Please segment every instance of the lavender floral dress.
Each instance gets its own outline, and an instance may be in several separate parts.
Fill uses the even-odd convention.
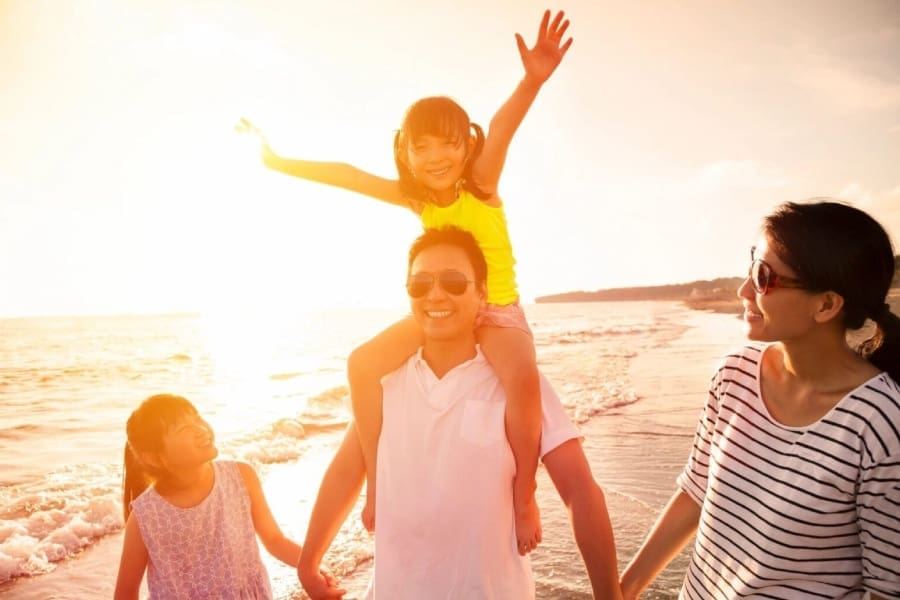
[[[251,514],[250,500],[237,464],[231,461],[218,461],[214,463],[215,482],[212,491],[200,504],[191,508],[174,507],[151,487],[131,503],[149,557],[148,584],[151,599],[214,599],[219,600],[270,599],[272,594],[268,575],[261,561]]]

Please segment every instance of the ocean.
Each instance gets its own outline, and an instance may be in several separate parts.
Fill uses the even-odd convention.
[[[404,315],[402,310],[345,310],[313,311],[296,315],[175,315],[0,319],[0,598],[109,598],[114,587],[122,529],[120,490],[125,419],[147,395],[169,391],[188,397],[215,429],[221,456],[248,461],[258,470],[274,515],[286,532],[301,542],[321,475],[349,418],[345,368],[346,357],[355,346]],[[535,335],[539,365],[555,386],[571,418],[583,430],[586,451],[607,498],[613,520],[621,569],[636,549],[655,516],[674,489],[674,479],[686,457],[705,387],[718,356],[740,339],[738,322],[731,316],[705,314],[663,301],[577,304],[540,304],[525,307]],[[564,510],[545,472],[538,479],[545,541],[532,556],[539,598],[590,598],[590,589]],[[355,596],[363,592],[371,567],[372,541],[353,513],[326,559]],[[263,552],[277,598],[305,598],[292,571]],[[656,583],[644,598],[669,598],[676,594],[684,571],[683,556]]]

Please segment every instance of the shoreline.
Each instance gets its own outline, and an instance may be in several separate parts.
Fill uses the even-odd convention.
[[[604,345],[561,346],[558,351],[574,353],[582,361],[579,365],[599,387],[609,385],[637,395],[638,401],[624,404],[607,414],[598,414],[581,424],[585,451],[595,477],[604,490],[616,540],[620,572],[627,564],[661,507],[674,489],[674,480],[685,459],[705,388],[721,344],[719,330],[730,330],[739,338],[739,326],[730,318],[703,311],[691,311],[674,302],[676,327],[635,342],[635,353],[617,357],[604,353]],[[543,467],[538,470],[539,497],[546,539],[531,556],[538,598],[590,598],[590,585],[571,532],[567,512]],[[18,579],[0,588],[0,597],[42,600],[49,597],[110,598],[115,584],[122,536],[120,532],[104,538],[75,558],[59,564],[53,572],[33,578]],[[299,461],[269,465],[259,471],[268,500],[285,533],[302,542],[320,479],[338,443],[337,432],[306,451]],[[359,524],[359,502],[324,560],[339,574],[340,584],[348,590],[346,600],[363,597],[372,573],[371,540]],[[292,568],[279,563],[261,551],[276,598],[305,599]],[[683,568],[676,562],[642,598],[671,598],[680,584]],[[563,399],[569,379],[566,372],[556,369],[552,353],[542,366]],[[348,545],[357,548],[356,553],[345,550]],[[146,579],[142,596],[146,597]]]
[[[605,491],[616,539],[620,574],[634,555],[662,509],[676,489],[676,479],[686,462],[711,377],[725,354],[745,341],[740,327],[731,315],[705,311],[687,312],[686,328],[680,335],[664,344],[633,357],[628,370],[628,381],[640,398],[639,402],[626,406],[616,420],[594,434],[593,443],[604,443],[604,434],[615,454],[607,457],[605,473],[592,463],[595,475]],[[677,597],[689,559],[692,541],[685,548],[641,595],[642,600],[659,600]],[[622,495],[630,501],[626,504],[615,501],[615,495]],[[617,466],[614,456],[626,464]]]

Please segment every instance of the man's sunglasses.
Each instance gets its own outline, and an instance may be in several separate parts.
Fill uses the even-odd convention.
[[[767,294],[770,290],[778,288],[787,288],[802,289],[806,286],[798,279],[785,276],[775,273],[769,264],[762,260],[754,257],[755,251],[755,247],[751,247],[751,262],[748,277],[754,289],[758,294],[763,295]]]
[[[408,294],[411,298],[421,298],[431,291],[436,281],[442,290],[452,295],[457,296],[464,294],[468,287],[468,283],[476,283],[472,280],[469,280],[465,274],[461,272],[453,270],[446,270],[436,274],[425,272],[421,272],[410,275],[407,280],[406,286]]]

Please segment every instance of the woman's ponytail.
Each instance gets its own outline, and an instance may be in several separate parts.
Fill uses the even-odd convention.
[[[880,369],[886,372],[896,381],[900,382],[900,317],[891,312],[889,304],[884,304],[872,318],[876,324],[876,331],[874,335],[860,344],[858,351],[873,364]]]

